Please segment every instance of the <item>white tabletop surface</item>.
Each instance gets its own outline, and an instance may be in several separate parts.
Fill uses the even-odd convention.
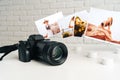
[[[96,60],[82,56],[78,51],[77,53],[73,51],[69,52],[69,55],[65,63],[59,66],[52,66],[44,64],[40,62],[37,62],[33,60],[32,61],[27,63],[21,62],[18,59],[18,52],[16,51],[14,51],[3,59],[4,60],[0,62],[0,80],[120,80],[120,61],[115,61],[113,65],[111,66],[99,64]]]

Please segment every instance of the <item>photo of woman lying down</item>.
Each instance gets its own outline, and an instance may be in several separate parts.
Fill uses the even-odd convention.
[[[101,24],[97,26],[93,24],[89,23],[88,24],[88,25],[85,35],[91,37],[98,39],[107,41],[115,43],[120,44],[120,41],[114,40],[113,41],[111,34],[112,36],[111,30],[112,29],[110,29],[113,23],[113,19],[114,18],[110,17],[105,21],[101,23]]]

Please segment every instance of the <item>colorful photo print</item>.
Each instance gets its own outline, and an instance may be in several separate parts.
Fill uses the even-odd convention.
[[[60,26],[61,24],[62,37],[64,38],[68,37],[73,36],[83,37],[82,36],[84,33],[86,29],[87,23],[86,21],[85,21],[87,17],[86,17],[87,15],[87,11],[83,11],[76,13],[68,16],[64,18],[62,19],[64,20],[59,21]]]
[[[63,38],[70,37],[70,36],[78,36],[78,37],[81,37],[84,33],[86,29],[87,22],[86,21],[84,21],[82,19],[80,19],[80,17],[77,16],[71,16],[71,18],[69,17],[71,19],[67,20],[67,22],[66,23],[64,23],[64,25],[62,26],[62,36],[63,36]],[[68,19],[68,17],[67,18]],[[66,24],[67,24],[67,25]],[[65,26],[66,25],[66,26]]]
[[[84,33],[86,29],[87,24],[88,23],[80,18],[81,17],[76,16],[75,18],[75,22],[74,25],[75,23],[74,28],[74,36],[82,37],[82,36]]]
[[[40,34],[44,36],[44,38],[52,37],[52,36],[57,34],[60,33],[60,27],[58,23],[58,19],[59,20],[63,18],[63,16],[62,12],[60,12],[55,14],[54,14],[50,16],[44,18],[37,21],[35,21],[35,23]]]
[[[101,10],[92,8],[92,10],[90,12],[88,22],[88,26],[85,33],[85,36],[98,40],[111,43],[116,44],[118,44],[119,46],[120,42],[120,35],[119,37],[120,33],[119,27],[120,23],[120,13],[116,12],[110,11]]]
[[[75,20],[74,32],[74,36],[78,37],[82,37],[84,34],[86,30],[87,25],[88,13],[85,9],[84,11],[78,12],[75,13],[75,17],[76,15]]]

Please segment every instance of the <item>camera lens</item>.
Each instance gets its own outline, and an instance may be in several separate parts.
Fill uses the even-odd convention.
[[[68,53],[67,48],[63,43],[52,41],[44,41],[39,43],[38,42],[37,47],[36,57],[39,61],[40,60],[44,61],[52,65],[59,65],[64,63],[67,58]]]
[[[62,58],[63,54],[63,52],[61,48],[57,46],[53,49],[52,56],[55,60],[58,60]]]

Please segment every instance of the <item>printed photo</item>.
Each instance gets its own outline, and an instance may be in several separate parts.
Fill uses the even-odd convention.
[[[76,15],[75,20],[74,32],[74,36],[82,37],[82,36],[84,33],[86,29],[87,23],[88,22],[81,20],[83,19],[79,19],[81,18],[77,16]]]
[[[62,12],[60,12],[52,15],[39,20],[35,21],[35,23],[40,34],[44,36],[44,38],[52,37],[54,35],[60,33],[60,27],[58,23],[58,19],[59,20],[63,18],[63,16]]]
[[[116,44],[120,44],[120,35],[119,37],[120,31],[119,32],[120,19],[119,21],[120,17],[120,13],[118,12],[109,11],[105,10],[97,9],[92,8],[90,12],[88,22],[88,26],[85,33],[85,36],[98,40],[111,43]]]
[[[64,38],[72,36],[74,36],[74,30],[73,32],[74,26],[74,15],[70,15],[66,17],[65,17],[57,22],[59,23],[61,30],[61,36]]]
[[[74,25],[75,23],[74,28],[74,36],[78,37],[82,37],[84,34],[86,30],[87,25],[88,13],[85,9],[84,11],[78,12],[75,13],[75,21]]]
[[[78,12],[74,14],[68,16],[64,18],[60,21],[58,21],[60,26],[61,26],[61,32],[62,30],[61,34],[62,32],[62,37],[64,38],[72,36],[75,36],[82,37],[82,36],[84,33],[86,29],[87,23],[87,21],[85,21],[87,15],[87,11],[80,11],[82,12]]]

